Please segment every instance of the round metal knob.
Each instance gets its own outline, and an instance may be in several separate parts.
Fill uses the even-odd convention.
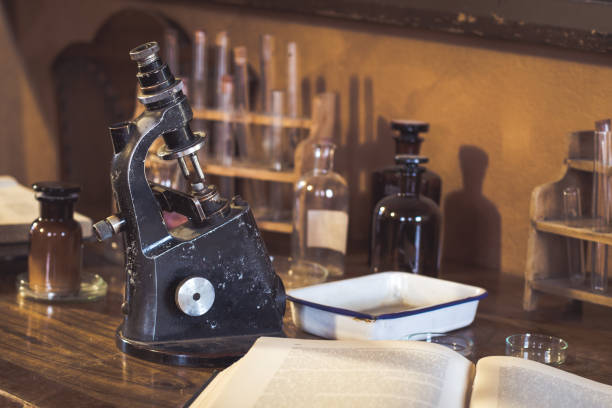
[[[178,286],[175,295],[175,301],[178,308],[184,313],[190,316],[202,316],[211,308],[214,302],[215,296],[214,288],[210,281],[201,277],[191,277],[184,279]]]
[[[98,222],[93,225],[93,230],[98,241],[103,241],[112,237],[114,233],[112,226],[105,219]]]
[[[103,241],[111,237],[115,234],[120,233],[124,228],[126,223],[125,219],[122,218],[117,215],[111,215],[105,219],[98,222],[93,225],[93,229],[98,241]]]

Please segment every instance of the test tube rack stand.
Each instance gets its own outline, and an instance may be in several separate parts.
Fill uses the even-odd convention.
[[[272,115],[250,112],[240,113],[211,109],[200,109],[192,108],[193,118],[212,122],[225,121],[232,123],[239,123],[260,126],[269,126],[273,125],[302,130],[309,131],[312,124],[311,119],[305,118],[279,117]],[[299,175],[295,169],[283,170],[274,170],[236,160],[230,165],[223,165],[207,159],[202,165],[203,170],[208,174],[220,176],[293,184],[298,181]],[[259,219],[256,224],[262,230],[287,234],[292,234],[292,220],[279,221],[263,220]],[[135,116],[141,115],[143,109],[141,104],[136,104]]]
[[[585,260],[589,243],[596,242],[612,245],[612,233],[599,233],[592,230],[593,220],[589,218],[592,199],[593,159],[594,131],[582,131],[569,134],[568,154],[563,167],[561,177],[556,181],[540,185],[532,191],[530,206],[530,221],[523,304],[523,310],[532,311],[538,309],[538,297],[542,294],[549,294],[586,302],[612,307],[612,293],[595,293],[591,291],[588,276],[583,285],[571,285],[569,278],[567,251],[567,237],[585,241]],[[580,188],[583,216],[576,224],[568,225],[563,218],[563,189],[571,186]],[[585,261],[585,267],[589,270],[589,264]],[[607,170],[612,172],[612,168]]]

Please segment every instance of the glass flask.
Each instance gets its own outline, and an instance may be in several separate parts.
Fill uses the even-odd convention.
[[[410,155],[397,155],[394,161],[403,168],[400,174],[400,192],[396,194],[385,197],[377,203],[373,215],[371,235],[371,272],[396,271],[403,271],[435,277],[438,273],[439,269],[441,218],[440,210],[433,200],[421,194],[421,177],[425,170],[420,164],[429,161],[425,157]]]
[[[328,270],[329,276],[334,277],[342,276],[344,272],[344,260],[346,249],[348,226],[348,205],[349,195],[347,183],[343,177],[333,171],[333,163],[335,144],[328,142],[322,142],[314,146],[314,169],[302,176],[296,185],[293,216],[292,253],[292,269],[295,274],[310,274],[313,268],[312,264],[318,264]]]
[[[418,135],[429,131],[429,124],[425,122],[406,120],[392,120],[391,125],[392,129],[400,132],[394,136],[396,155],[405,154],[420,155],[420,146],[424,139]],[[395,165],[375,171],[372,176],[372,208],[384,197],[390,195],[400,193],[400,184],[404,170],[404,166]],[[437,174],[427,169],[421,175],[421,194],[431,199],[438,205],[440,204],[441,192],[441,179]]]
[[[312,105],[313,112],[312,115],[312,123],[309,136],[298,143],[296,147],[295,158],[295,170],[298,175],[301,176],[313,170],[314,146],[318,143],[325,141],[331,141],[333,137],[335,121],[336,95],[330,92],[318,94],[315,98]]]
[[[40,216],[32,223],[29,234],[30,238],[30,247],[28,259],[28,277],[30,289],[36,293],[52,293],[56,295],[74,295],[80,290],[80,274],[82,259],[81,249],[82,231],[78,222],[74,220],[74,205],[78,198],[80,190],[78,185],[60,182],[40,182],[34,184],[33,188],[36,193],[36,198],[40,203]]]

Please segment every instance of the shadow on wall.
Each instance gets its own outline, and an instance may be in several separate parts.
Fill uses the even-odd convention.
[[[476,265],[499,270],[501,263],[501,219],[499,211],[493,203],[482,194],[482,188],[488,163],[488,155],[481,149],[475,146],[464,145],[459,148],[459,159],[463,183],[463,188],[448,194],[444,202],[444,259],[454,261],[468,265]]]
[[[386,150],[393,149],[391,145],[383,147],[379,142],[381,130],[381,120],[383,120],[382,126],[385,127],[384,119],[379,118],[377,122],[374,113],[374,93],[373,80],[369,77],[365,77],[361,80],[357,75],[350,75],[349,80],[348,111],[348,123],[343,150],[342,160],[339,164],[347,178],[351,200],[350,205],[349,250],[353,252],[366,251],[369,247],[368,237],[371,224],[372,211],[370,186],[372,171],[386,164],[392,164],[392,155],[384,154]],[[389,142],[393,141],[389,137]]]

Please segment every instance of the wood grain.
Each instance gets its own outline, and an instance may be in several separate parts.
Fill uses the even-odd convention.
[[[601,242],[612,246],[612,233],[602,233],[593,231],[594,220],[586,220],[579,226],[571,226],[562,221],[556,220],[538,220],[533,222],[536,230],[572,238],[594,242]]]
[[[298,174],[291,170],[285,171],[276,171],[263,168],[251,167],[243,165],[239,163],[228,166],[221,165],[207,160],[203,169],[206,173],[211,174],[232,177],[260,180],[281,182],[293,184],[298,181],[299,177]]]
[[[224,111],[207,109],[200,109],[192,108],[194,117],[196,119],[201,119],[215,121],[225,121],[235,123],[245,123],[265,126],[276,125],[288,128],[310,129],[311,125],[311,120],[306,118],[298,118],[284,117],[280,118],[270,115],[262,114],[251,112],[243,114],[232,114]]]
[[[109,282],[109,296],[100,302],[77,304],[49,304],[26,301],[18,297],[15,288],[15,275],[26,268],[24,262],[1,263],[0,288],[0,347],[3,351],[0,355],[0,406],[66,407],[71,406],[104,407],[181,407],[211,375],[213,369],[181,368],[151,363],[125,355],[115,347],[115,330],[121,319],[120,311],[123,273],[119,266],[108,265],[88,267],[90,271],[100,274]],[[585,304],[582,310],[569,307],[564,300],[544,295],[539,310],[531,313],[522,311],[520,297],[524,280],[492,270],[468,268],[458,265],[444,265],[442,278],[485,287],[490,296],[482,301],[475,322],[457,333],[471,337],[475,343],[474,361],[488,355],[504,355],[504,338],[511,334],[531,331],[551,334],[566,339],[570,345],[570,357],[562,369],[612,385],[612,347],[611,309]],[[360,254],[349,257],[347,263],[348,277],[361,275],[367,272],[366,257]],[[286,336],[313,338],[292,325],[288,307],[285,319]]]

